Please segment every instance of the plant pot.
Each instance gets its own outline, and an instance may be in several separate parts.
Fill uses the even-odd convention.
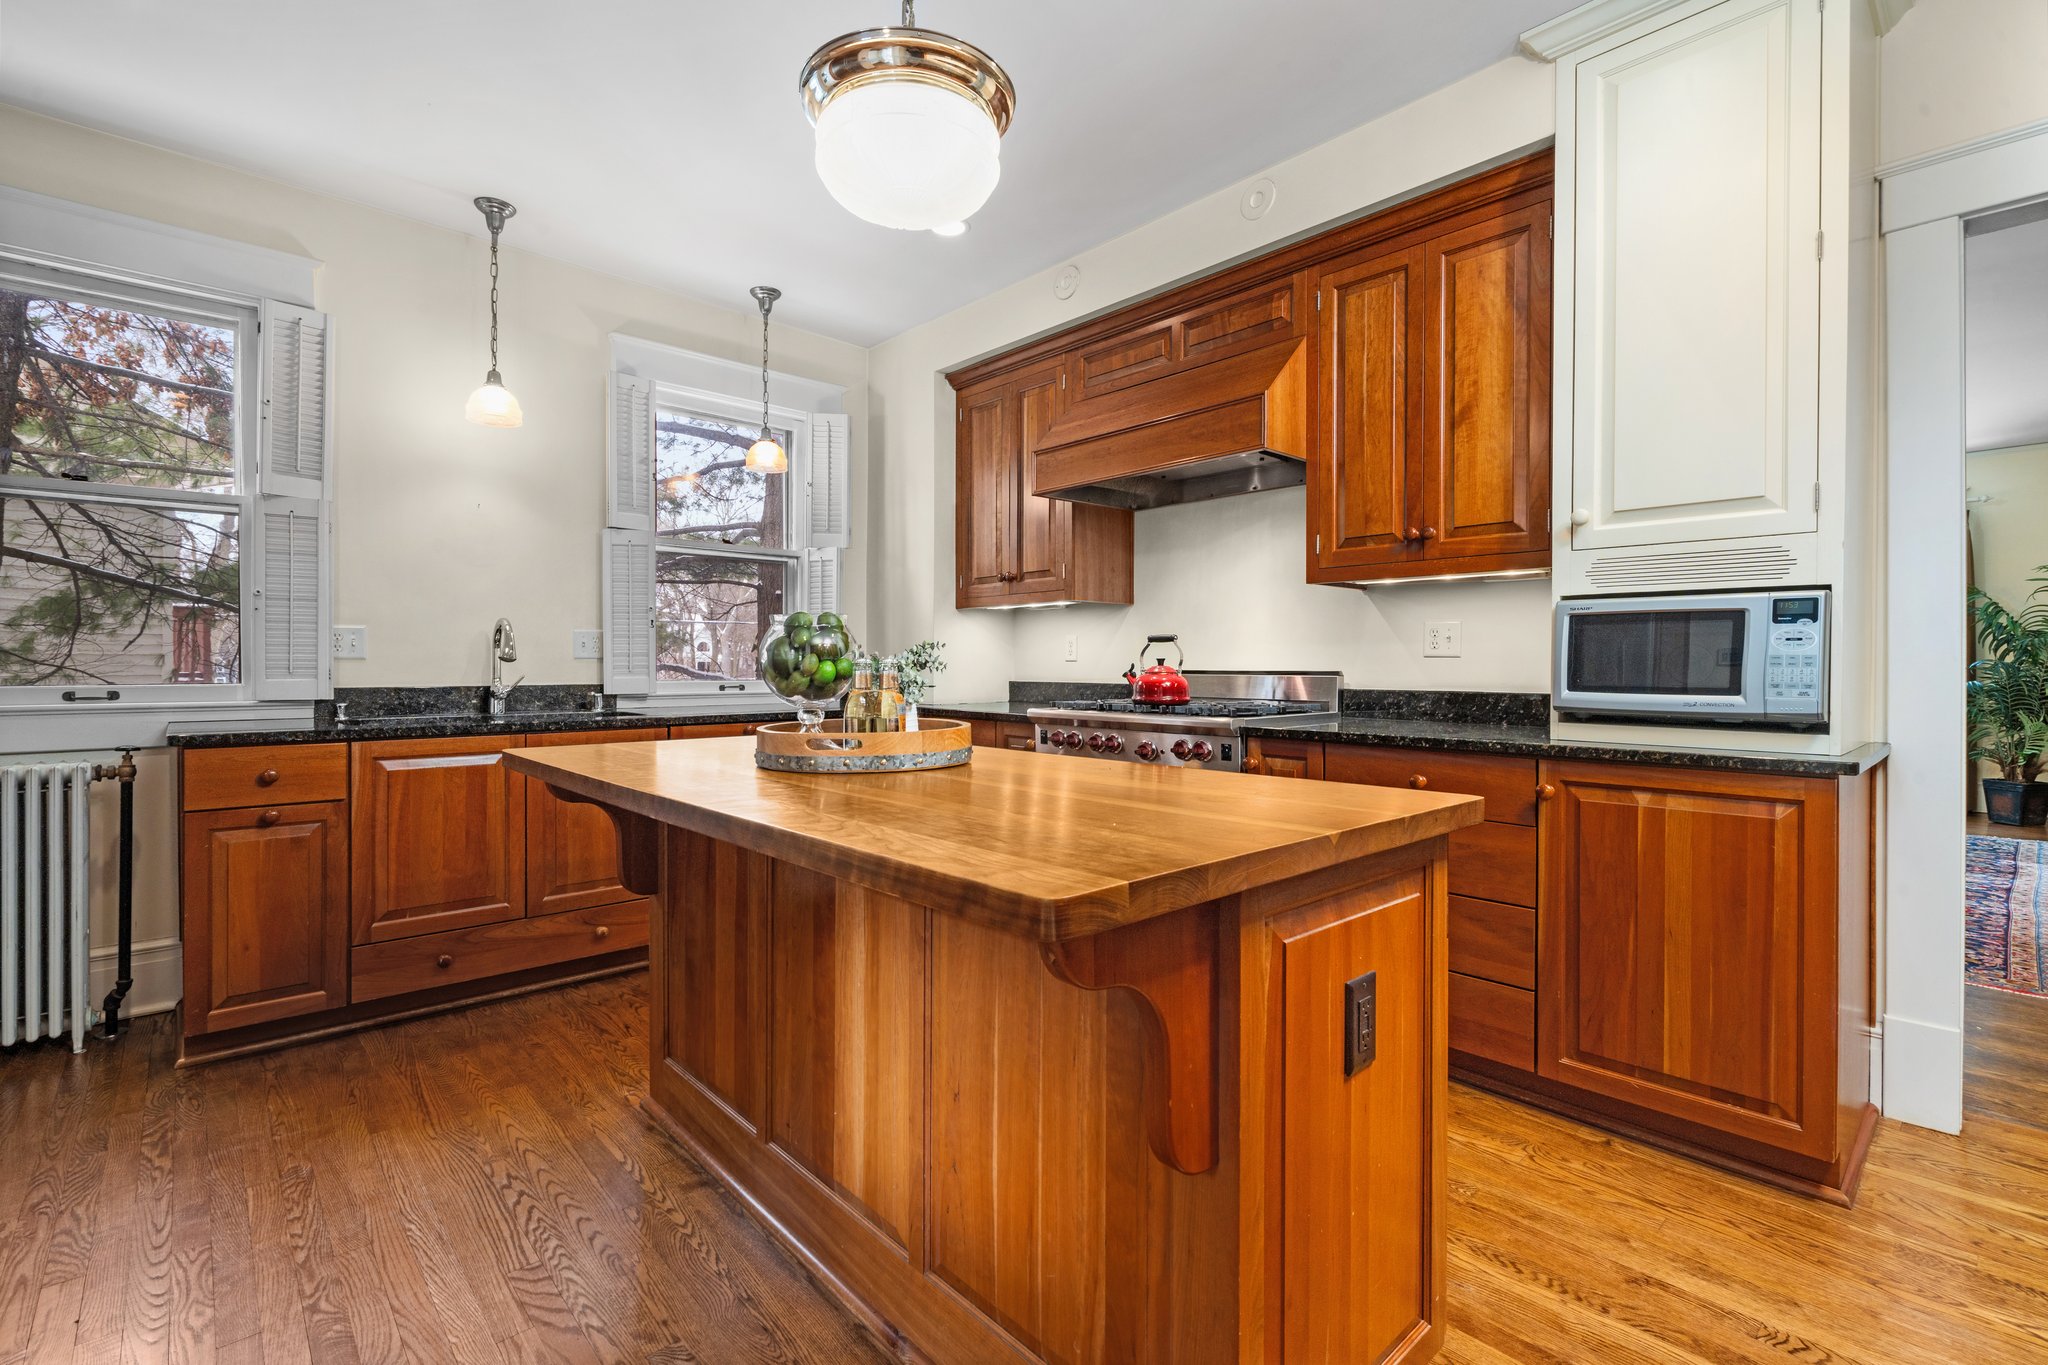
[[[1992,823],[2013,826],[2041,826],[2048,823],[2048,783],[2012,781],[1998,778],[1984,778],[1983,783],[1987,816]]]

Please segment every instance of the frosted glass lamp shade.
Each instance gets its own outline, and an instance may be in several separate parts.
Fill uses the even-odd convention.
[[[786,453],[779,443],[765,436],[749,448],[745,456],[745,468],[750,471],[765,473],[781,473],[787,471],[788,461]]]
[[[867,222],[903,230],[927,230],[964,221],[986,203],[999,181],[1000,132],[983,107],[963,94],[924,81],[872,80],[837,92],[817,115],[815,168],[838,203]]]
[[[523,424],[523,413],[517,398],[500,383],[493,379],[478,387],[469,397],[465,406],[465,418],[472,423],[494,428],[517,428]]]

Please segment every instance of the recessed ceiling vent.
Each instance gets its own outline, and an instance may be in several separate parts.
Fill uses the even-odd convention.
[[[1602,589],[1648,588],[1673,590],[1785,581],[1792,575],[1798,562],[1792,551],[1783,545],[1753,545],[1730,549],[1692,549],[1676,551],[1604,555],[1595,559],[1585,575],[1588,582]]]

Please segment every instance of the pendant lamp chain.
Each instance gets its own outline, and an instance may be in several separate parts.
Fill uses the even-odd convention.
[[[903,0],[902,7],[902,26],[906,28],[916,28],[914,9],[914,0]]]
[[[493,223],[490,234],[490,373],[492,382],[498,382],[499,285],[499,241],[500,227]]]
[[[780,296],[780,290],[769,286],[755,286],[749,291],[758,302],[762,320],[761,370],[762,374],[762,409],[761,440],[772,440],[770,427],[769,340],[769,316],[773,305]]]

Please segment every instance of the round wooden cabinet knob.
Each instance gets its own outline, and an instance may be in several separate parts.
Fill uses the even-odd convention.
[[[1408,779],[1408,784],[1411,788],[1418,789],[1422,789],[1428,787],[1428,780],[1426,776],[1421,774],[1415,774]]]
[[[436,965],[438,968],[445,969],[452,967],[453,959],[451,955],[447,954],[441,954],[436,959]]]
[[[1420,539],[1426,542],[1433,540],[1437,537],[1437,531],[1435,527],[1426,526],[1421,529],[1420,535]]]
[[[1410,542],[1414,542],[1423,539],[1421,529],[1414,527],[1407,527],[1403,534],[1403,540]]]
[[[259,785],[267,786],[274,785],[279,779],[280,775],[276,769],[267,769],[258,774],[257,779]]]
[[[257,822],[260,826],[268,827],[277,823],[281,817],[280,811],[273,809],[263,810],[259,816]]]
[[[600,925],[595,928],[594,933],[595,939],[602,940],[608,938],[611,931],[609,926]]]
[[[1536,796],[1538,800],[1548,800],[1555,796],[1555,786],[1548,783],[1539,783],[1536,788]]]

